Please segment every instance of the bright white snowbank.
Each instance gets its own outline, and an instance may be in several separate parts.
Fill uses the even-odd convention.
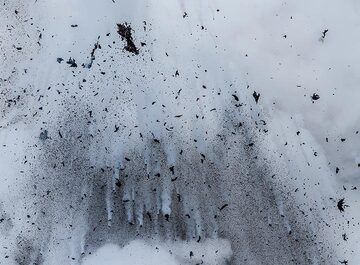
[[[123,248],[112,244],[108,244],[99,249],[97,252],[87,256],[81,265],[166,265],[195,264],[199,263],[209,265],[219,265],[224,264],[225,260],[231,257],[231,250],[229,242],[219,239],[217,240],[208,240],[203,243],[190,242],[190,243],[181,242],[175,243],[157,244],[153,243],[149,244],[144,241],[136,240],[131,242]]]

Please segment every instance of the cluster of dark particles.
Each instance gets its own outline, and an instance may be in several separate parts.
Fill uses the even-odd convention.
[[[48,79],[42,77],[32,63],[35,53],[44,49],[44,36],[51,40],[56,33],[37,27],[30,18],[22,17],[23,9],[10,9],[6,0],[3,5],[9,17],[13,16],[14,25],[7,25],[8,31],[13,33],[12,52],[6,51],[9,65],[21,61],[24,69],[16,68],[0,75],[1,95],[5,107],[0,109],[2,117],[13,117],[0,125],[0,129],[8,129],[15,135],[25,126],[34,126],[36,133],[27,139],[16,136],[16,140],[26,146],[26,156],[20,158],[19,176],[28,174],[30,179],[22,190],[21,215],[14,217],[3,210],[0,203],[0,233],[6,235],[19,221],[24,223],[14,241],[6,247],[4,259],[13,259],[18,265],[46,264],[46,255],[71,242],[84,245],[65,257],[66,262],[79,262],[108,242],[122,246],[135,239],[180,241],[203,243],[209,238],[224,238],[229,240],[234,254],[228,264],[251,264],[252,259],[262,264],[317,264],[348,263],[348,259],[340,259],[333,253],[333,242],[326,242],[328,231],[337,230],[334,244],[347,242],[352,235],[345,229],[359,224],[347,211],[353,207],[346,195],[357,191],[357,187],[346,185],[331,198],[316,197],[316,189],[326,185],[316,178],[327,165],[337,177],[343,173],[344,165],[316,164],[323,155],[308,139],[305,132],[292,124],[293,116],[283,130],[284,135],[276,135],[284,145],[276,151],[270,147],[272,128],[262,105],[266,98],[262,91],[229,74],[226,63],[221,63],[222,55],[221,32],[214,36],[209,33],[210,22],[192,25],[195,14],[188,10],[179,10],[177,18],[193,30],[178,38],[189,40],[191,50],[180,42],[160,46],[153,32],[157,28],[145,18],[126,23],[120,15],[111,32],[96,32],[98,37],[78,54],[71,50],[57,54],[48,55],[53,64],[39,67],[53,67],[55,73]],[[306,101],[314,107],[324,98],[313,91],[306,95]],[[326,143],[347,144],[350,138],[359,135],[357,130],[354,135],[337,139],[326,137]],[[217,7],[213,15],[213,23],[227,19]],[[81,35],[82,24],[64,25]],[[1,152],[8,153],[19,143],[3,145]],[[325,42],[330,31],[326,28],[321,34],[320,41]],[[277,163],[284,160],[290,169],[282,169]],[[191,260],[197,253],[193,249],[188,255]],[[288,33],[278,38],[290,39]],[[210,63],[204,57],[215,58]],[[40,85],[33,81],[41,78]],[[187,60],[183,53],[191,54]]]

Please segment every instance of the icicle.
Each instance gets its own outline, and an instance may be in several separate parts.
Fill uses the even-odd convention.
[[[162,203],[161,210],[164,215],[166,215],[170,216],[171,212],[171,197],[169,192],[165,191],[163,191],[161,195],[161,199]]]
[[[111,187],[108,182],[106,197],[106,205],[107,215],[108,225],[110,228],[111,224],[113,215],[113,192]]]
[[[203,230],[202,221],[201,215],[198,209],[197,211],[196,209],[195,214],[195,219],[194,217],[195,225],[195,236],[198,237],[202,235],[202,228]]]
[[[136,212],[136,219],[137,223],[139,226],[143,226],[143,218],[144,210],[144,206],[145,205],[141,204],[137,207]]]
[[[283,223],[288,233],[292,232],[291,231],[291,227],[287,218],[284,212],[283,205],[283,203],[281,199],[276,195],[275,194],[276,200],[275,198],[277,206],[277,207],[279,211],[280,216],[282,217]]]
[[[127,219],[128,222],[131,223],[133,222],[133,216],[134,218],[133,209],[133,197],[132,190],[130,193],[127,189],[124,193],[123,198],[123,202],[125,202],[125,207]]]
[[[112,177],[112,190],[115,194],[116,190],[116,183],[119,179],[119,174],[121,166],[120,163],[116,163],[115,167],[114,168],[114,173]]]

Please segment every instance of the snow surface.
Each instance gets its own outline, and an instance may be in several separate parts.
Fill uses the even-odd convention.
[[[222,263],[231,256],[230,243],[223,240],[209,240],[201,244],[197,244],[196,242],[184,243],[173,243],[169,242],[158,245],[153,243],[151,244],[139,240],[131,242],[123,248],[115,245],[106,245],[84,259],[83,265],[97,265],[101,264],[108,265],[140,265],[144,264],[151,265],[168,265],[191,264],[198,264],[203,260],[204,264],[214,265]],[[190,251],[192,254],[190,257]]]

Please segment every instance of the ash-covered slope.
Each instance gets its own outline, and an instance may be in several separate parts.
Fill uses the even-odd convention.
[[[240,8],[239,4],[216,1],[63,1],[38,1],[31,3],[4,1],[1,19],[7,27],[2,37],[3,64],[1,81],[3,102],[1,123],[2,151],[7,156],[0,160],[6,173],[2,187],[1,250],[0,261],[4,264],[96,264],[102,260],[111,264],[121,264],[106,259],[110,252],[121,252],[119,259],[135,248],[135,253],[161,253],[154,264],[335,264],[344,258],[338,241],[343,231],[336,203],[338,198],[332,198],[336,185],[321,147],[313,136],[299,122],[299,118],[273,112],[264,98],[263,88],[253,87],[242,62],[248,55],[241,58],[235,44],[239,33],[230,6]],[[129,259],[128,264],[144,262]],[[92,261],[95,252],[99,257]]]

